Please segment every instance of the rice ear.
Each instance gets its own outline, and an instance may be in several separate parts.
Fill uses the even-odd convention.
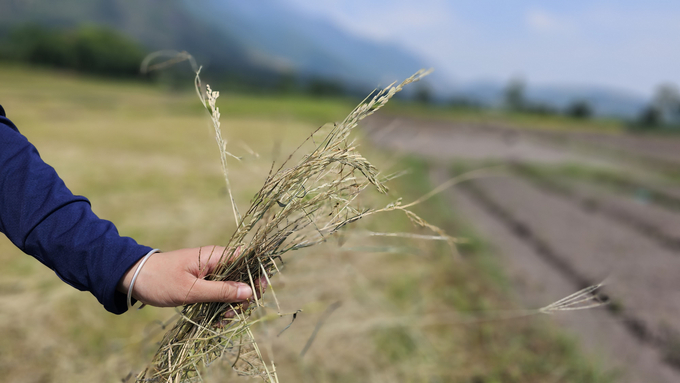
[[[288,167],[293,154],[274,172],[270,172],[261,189],[256,193],[248,210],[242,214],[238,211],[231,188],[227,163],[229,157],[238,158],[227,151],[227,142],[222,135],[219,109],[216,102],[220,94],[207,85],[203,89],[198,68],[195,83],[198,96],[211,117],[219,150],[222,167],[237,228],[227,243],[227,248],[215,270],[206,278],[211,280],[243,282],[255,287],[255,282],[263,277],[269,280],[278,270],[277,259],[291,251],[312,246],[324,242],[341,228],[375,212],[395,210],[394,208],[373,209],[360,206],[356,197],[369,186],[382,194],[388,191],[377,169],[364,157],[359,154],[349,135],[360,121],[380,109],[405,86],[426,76],[431,71],[421,70],[399,84],[393,83],[363,100],[342,122],[335,123],[322,141],[309,153],[292,166]],[[274,365],[265,363],[250,328],[257,321],[250,316],[262,303],[258,299],[242,312],[239,304],[213,303],[188,304],[181,309],[179,320],[165,335],[149,367],[137,377],[137,382],[177,382],[202,381],[200,370],[220,357],[228,358],[238,374],[249,376],[258,376],[269,382],[278,382]],[[398,207],[422,225],[433,229],[441,238],[444,234],[405,209]],[[233,318],[225,319],[224,315],[229,309],[238,313]],[[240,254],[235,256],[235,248],[241,248]]]

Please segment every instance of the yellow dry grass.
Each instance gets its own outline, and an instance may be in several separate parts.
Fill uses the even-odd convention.
[[[540,382],[549,381],[598,382],[605,381],[559,334],[534,321],[471,325],[451,320],[431,326],[419,320],[421,316],[455,318],[467,311],[514,307],[485,268],[490,259],[480,254],[463,263],[454,262],[446,245],[430,242],[352,237],[341,247],[332,242],[292,257],[274,284],[284,313],[304,309],[290,328],[277,337],[291,317],[275,320],[256,331],[263,348],[272,346],[281,382],[430,381]],[[165,249],[225,243],[234,227],[209,121],[191,93],[171,93],[140,84],[94,80],[32,69],[0,67],[0,99],[9,116],[37,147],[45,160],[54,166],[74,192],[89,197],[97,214],[116,223],[122,234],[133,237],[142,243]],[[149,362],[163,330],[160,324],[175,315],[172,309],[147,308],[120,316],[108,315],[90,294],[79,292],[64,284],[50,271],[3,239],[0,243],[0,377],[9,382],[119,382],[130,372],[138,372]],[[288,153],[320,123],[342,119],[349,109],[343,102],[296,100],[294,108],[287,100],[230,95],[222,98],[222,124],[235,148],[243,140],[262,157],[229,168],[236,199],[245,205],[264,182],[274,144],[280,139],[280,153]],[[414,172],[395,186],[406,197],[412,200],[431,188],[418,161]],[[389,225],[366,222],[364,228],[376,231],[412,231],[408,220],[390,212]],[[452,233],[454,225],[442,217],[449,207],[435,205],[418,210]],[[215,382],[232,375],[230,367],[218,365],[208,371],[206,381]],[[387,163],[387,157],[366,148],[361,151],[377,163]],[[322,319],[326,320],[303,357],[299,356]],[[267,112],[276,108],[293,110],[283,116]],[[230,104],[246,106],[228,113]],[[338,301],[342,305],[328,315],[328,311]]]

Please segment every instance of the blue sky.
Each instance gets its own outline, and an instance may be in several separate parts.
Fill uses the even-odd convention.
[[[586,85],[606,86],[648,95],[661,83],[680,83],[680,1],[637,1],[627,0],[519,1],[398,0],[283,0],[306,12],[324,17],[353,33],[371,39],[396,43],[423,57],[455,81],[493,80],[505,81],[520,75],[531,84]]]

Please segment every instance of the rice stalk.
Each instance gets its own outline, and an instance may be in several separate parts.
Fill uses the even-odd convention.
[[[313,150],[290,167],[294,153],[275,170],[273,166],[262,187],[255,195],[248,210],[241,215],[235,203],[229,180],[227,161],[229,157],[238,158],[227,151],[227,143],[221,132],[219,108],[215,105],[220,94],[207,85],[203,93],[199,68],[196,72],[195,84],[198,96],[211,116],[228,193],[237,227],[229,241],[217,267],[206,279],[221,281],[235,281],[247,283],[256,291],[255,281],[271,278],[278,270],[277,259],[288,252],[320,244],[347,225],[374,213],[401,210],[416,224],[430,229],[453,247],[455,240],[407,209],[416,203],[402,206],[400,199],[380,209],[363,208],[356,200],[360,193],[370,187],[384,194],[389,190],[384,184],[389,177],[381,178],[378,170],[357,151],[356,143],[350,139],[350,134],[360,121],[378,110],[406,85],[419,80],[430,72],[421,70],[399,84],[394,83],[366,98],[341,122],[333,124],[324,136],[321,126],[305,142],[316,142],[314,137],[323,136]],[[219,358],[229,358],[235,371],[240,375],[257,376],[271,383],[278,380],[274,365],[265,363],[250,327],[257,321],[250,316],[263,303],[255,296],[255,301],[246,310],[242,305],[222,303],[206,303],[187,305],[182,308],[179,320],[166,334],[149,367],[137,377],[137,382],[202,382],[200,370]],[[232,318],[224,318],[229,310],[238,313]]]
[[[562,311],[575,311],[588,309],[598,307],[609,303],[608,299],[598,294],[599,290],[604,286],[604,282],[595,285],[589,286],[555,302],[542,308],[538,309],[538,312],[545,314],[553,314]]]
[[[216,105],[219,94],[208,86],[202,87],[199,67],[196,71],[195,84],[198,96],[211,117],[220,154],[221,163],[236,226],[217,267],[206,278],[210,280],[243,282],[258,290],[254,282],[263,278],[268,282],[279,270],[277,263],[285,253],[323,243],[345,226],[370,215],[392,211],[402,211],[414,224],[432,230],[435,235],[428,236],[405,233],[365,233],[370,236],[402,237],[414,239],[443,240],[449,243],[455,254],[455,244],[462,241],[449,236],[437,227],[428,223],[409,209],[458,183],[475,178],[498,174],[495,169],[479,169],[453,178],[417,200],[404,205],[400,199],[382,208],[361,207],[356,197],[370,186],[382,194],[387,192],[386,182],[399,174],[381,177],[379,171],[357,151],[356,143],[350,139],[350,134],[359,122],[382,107],[405,86],[426,76],[430,71],[421,70],[399,84],[394,83],[366,98],[341,122],[333,124],[327,133],[320,126],[305,142],[314,142],[315,147],[292,166],[288,165],[302,144],[274,171],[274,163],[262,187],[255,195],[248,210],[242,214],[238,210],[231,188],[227,163],[229,157],[240,159],[227,151],[227,142],[222,135],[219,109]],[[165,335],[149,367],[137,375],[136,382],[202,382],[201,371],[218,359],[225,358],[239,375],[257,377],[269,382],[278,382],[274,361],[267,363],[253,336],[252,325],[272,317],[253,318],[252,314],[263,305],[256,295],[249,306],[214,302],[186,305],[181,309],[178,321]],[[602,304],[594,299],[592,294],[600,285],[581,291],[537,311],[546,313],[595,307]],[[291,314],[294,320],[296,313],[282,314],[274,290],[270,288],[278,309],[278,317]],[[229,312],[236,312],[232,318],[224,317]],[[314,138],[319,136],[323,137],[317,145]],[[191,59],[190,55],[183,53],[183,59]],[[163,62],[154,67],[164,67]]]

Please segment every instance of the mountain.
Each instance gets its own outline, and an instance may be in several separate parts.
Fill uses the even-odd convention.
[[[308,76],[316,76],[340,79],[347,83],[375,86],[379,83],[385,85],[399,79],[407,77],[420,68],[427,67],[426,63],[398,46],[370,41],[346,32],[327,20],[310,17],[277,0],[244,1],[240,0],[207,0],[201,1],[183,0],[184,6],[200,19],[208,21],[214,27],[223,31],[225,35],[235,36],[240,42],[250,50],[251,56],[270,62],[277,63],[282,70],[288,70]]]
[[[11,27],[27,23],[66,28],[87,24],[105,25],[125,34],[152,50],[171,49],[189,51],[205,67],[204,76],[213,83],[215,77],[257,86],[272,87],[286,77],[303,84],[318,78],[341,81],[346,89],[362,92],[405,78],[421,68],[429,67],[426,62],[397,45],[373,41],[351,34],[329,21],[308,15],[281,0],[86,0],[0,0],[0,36]],[[556,86],[527,86],[525,94],[529,101],[563,109],[575,100],[584,100],[590,103],[598,115],[629,117],[637,116],[648,100],[639,95],[601,87]],[[505,84],[493,81],[467,82],[452,86],[449,80],[435,71],[424,83],[406,90],[412,93],[428,87],[436,101],[462,96],[494,107],[502,104]]]
[[[366,40],[348,33],[326,20],[315,19],[296,10],[280,0],[143,0],[34,0],[28,1],[0,0],[0,31],[24,23],[31,23],[53,27],[73,27],[88,23],[109,26],[140,42],[150,50],[171,49],[188,51],[207,67],[206,73],[227,72],[234,78],[246,77],[253,81],[274,81],[283,75],[293,75],[299,79],[307,80],[318,77],[337,80],[354,87],[373,88],[405,77],[427,65],[415,56],[397,46]]]
[[[270,77],[276,73],[271,67],[249,61],[247,53],[247,49],[231,36],[224,34],[189,14],[178,0],[148,0],[142,1],[120,0],[38,0],[26,1],[0,0],[0,27],[6,31],[12,27],[26,23],[57,28],[74,28],[88,23],[110,27],[139,42],[151,51],[165,49],[186,50],[195,55],[201,64],[206,64],[221,72],[233,72],[249,78]]]

